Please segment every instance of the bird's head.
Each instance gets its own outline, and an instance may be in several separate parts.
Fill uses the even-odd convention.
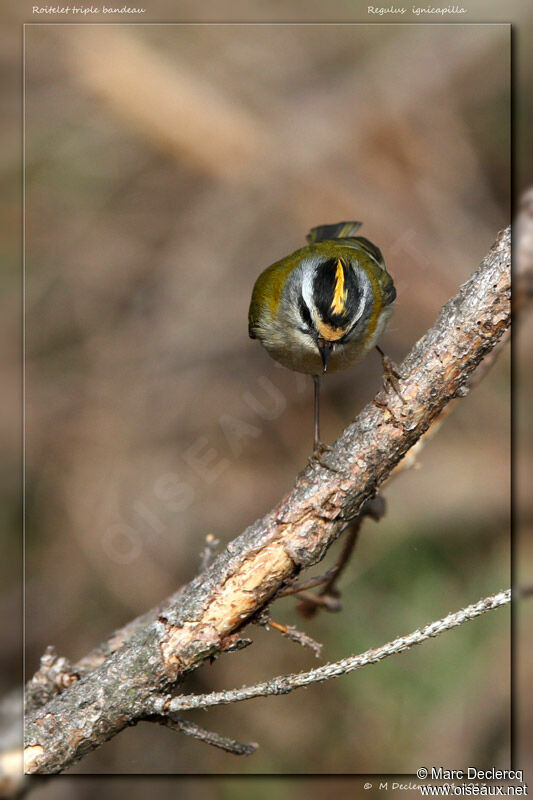
[[[303,265],[299,295],[297,299],[298,312],[301,323],[299,330],[303,333],[312,337],[321,355],[324,371],[326,371],[329,357],[334,347],[342,343],[348,337],[363,314],[368,293],[368,280],[362,270],[353,268],[348,259],[335,255],[324,255]]]

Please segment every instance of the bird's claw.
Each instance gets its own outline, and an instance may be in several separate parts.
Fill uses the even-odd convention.
[[[314,450],[311,456],[308,457],[308,465],[314,468],[319,465],[326,469],[335,472],[339,471],[327,463],[322,461],[322,457],[325,453],[333,451],[333,447],[319,441],[315,446]]]
[[[403,403],[405,401],[400,391],[399,384],[399,380],[402,380],[403,376],[398,371],[397,365],[378,347],[377,347],[379,354],[380,352],[383,369],[383,380],[384,390],[387,392],[390,386]]]

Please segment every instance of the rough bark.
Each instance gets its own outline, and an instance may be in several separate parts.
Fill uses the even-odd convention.
[[[298,477],[294,487],[271,512],[242,532],[210,566],[160,609],[157,617],[147,615],[119,649],[105,648],[100,663],[26,718],[25,770],[29,773],[55,773],[64,770],[127,726],[144,716],[154,694],[162,693],[211,655],[234,646],[240,629],[303,569],[317,563],[401,459],[432,424],[451,399],[468,393],[468,379],[480,362],[500,340],[510,324],[510,229],[503,230],[478,269],[442,310],[434,326],[417,343],[399,369],[401,398],[391,390],[379,394],[343,433],[319,463],[310,464]]]

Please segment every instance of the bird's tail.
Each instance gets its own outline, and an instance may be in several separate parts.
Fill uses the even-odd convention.
[[[357,231],[361,227],[362,223],[357,221],[351,221],[349,222],[342,222],[334,224],[323,225],[312,228],[306,238],[309,244],[313,244],[317,242],[328,240],[352,237]]]

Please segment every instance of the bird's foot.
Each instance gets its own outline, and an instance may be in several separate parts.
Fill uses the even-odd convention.
[[[314,468],[318,465],[331,471],[338,472],[334,467],[322,460],[322,456],[326,453],[333,451],[333,447],[322,442],[316,442],[312,455],[308,457],[308,462],[310,466]]]
[[[312,458],[318,458],[326,452],[333,450],[332,446],[320,441],[315,442]]]
[[[383,368],[383,380],[384,390],[387,392],[390,387],[404,403],[405,400],[400,391],[399,382],[402,378],[402,376],[398,371],[397,365],[382,351],[380,347],[376,346],[376,348],[380,354]]]
[[[315,441],[314,445],[314,449],[312,455],[308,459],[309,464],[312,465],[316,464],[316,462],[320,462],[321,457],[323,454],[332,450],[332,447],[320,441]]]

